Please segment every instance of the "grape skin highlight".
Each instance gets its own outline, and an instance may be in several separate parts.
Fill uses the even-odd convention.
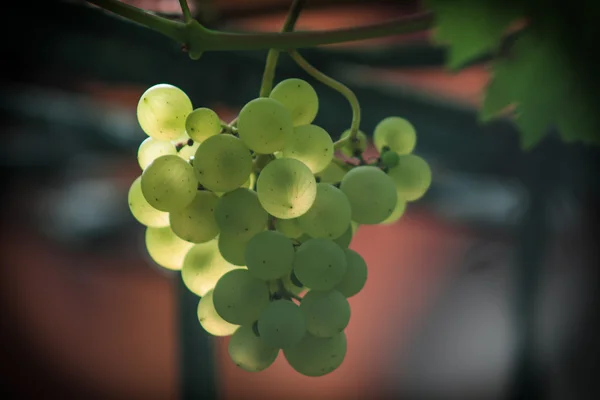
[[[173,155],[177,154],[175,146],[169,141],[163,141],[157,140],[151,137],[148,137],[141,143],[138,149],[138,162],[142,170],[143,170],[153,161],[157,158],[163,155]]]
[[[190,204],[195,198],[198,184],[191,166],[177,155],[164,155],[154,160],[143,172],[141,178],[141,187],[145,198],[151,206],[161,211],[169,212],[178,210],[183,208]]]
[[[295,127],[292,133],[286,142],[283,151],[283,156],[296,159],[304,163],[313,173],[317,173],[325,169],[332,160],[334,152],[334,148],[332,140],[329,134],[321,127],[314,125],[303,125]]]
[[[292,120],[294,126],[306,125],[312,123],[318,113],[319,103],[317,94],[313,87],[307,82],[303,80],[295,78],[291,78],[280,82],[274,87],[270,94],[270,98],[277,100],[290,111]]]
[[[185,132],[185,122],[188,114],[192,112],[192,103],[186,94],[180,89],[172,85],[166,84],[158,84],[146,90],[142,95],[138,103],[137,110],[137,116],[141,127],[147,135],[158,140],[175,140]]]
[[[149,227],[164,227],[169,225],[169,214],[154,208],[149,204],[143,195],[141,187],[141,177],[137,177],[134,181],[131,186],[128,193],[128,202],[130,210],[135,219],[142,224]]]
[[[416,134],[414,126],[408,120],[398,117],[387,117],[378,123],[374,130],[373,137],[375,146],[381,154],[383,147],[387,146],[394,152],[400,155],[408,154],[412,152],[416,145]]]
[[[231,324],[220,317],[214,308],[213,297],[213,290],[209,290],[200,300],[197,309],[197,315],[201,325],[205,331],[215,336],[230,336],[240,327],[237,325]]]
[[[286,141],[291,134],[293,129],[292,121],[290,112],[279,102],[273,99],[267,98],[257,98],[247,103],[239,113],[237,125],[239,137],[249,148],[258,153],[265,154],[269,154],[283,149]]]
[[[154,262],[163,267],[172,270],[181,270],[183,261],[188,251],[194,244],[181,239],[173,232],[170,226],[165,227],[157,228],[147,227],[145,235],[145,242],[148,253]]]

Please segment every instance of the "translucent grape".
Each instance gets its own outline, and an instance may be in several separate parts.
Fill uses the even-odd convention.
[[[292,264],[294,257],[294,249],[292,241],[284,235],[275,231],[263,231],[252,237],[246,245],[245,258],[246,265],[250,273],[254,276],[263,280],[268,280],[280,278],[289,273],[292,269]]]
[[[292,368],[303,375],[314,377],[326,375],[339,367],[342,363],[346,355],[347,345],[345,333],[343,332],[331,338],[319,338],[307,333],[300,342],[293,346],[283,350],[284,356]]]
[[[245,144],[239,139],[229,134],[222,134],[210,137],[200,144],[194,157],[193,165],[200,184],[209,189],[216,192],[226,192],[237,188],[244,184],[248,179],[252,169],[252,158],[249,150]]]
[[[401,155],[411,153],[415,147],[416,143],[416,133],[413,125],[405,119],[398,117],[387,117],[378,123],[374,130],[373,137],[375,146],[381,154],[383,147],[387,146],[394,152]]]
[[[431,169],[426,161],[420,157],[412,154],[400,156],[399,164],[388,171],[388,175],[392,178],[397,188],[398,196],[406,201],[413,201],[422,197],[431,185],[432,179]]]
[[[245,266],[245,251],[248,240],[239,238],[235,236],[228,235],[224,233],[220,233],[218,240],[218,244],[219,250],[224,259],[232,264],[240,266]]]
[[[295,303],[287,300],[277,300],[270,303],[268,307],[263,310],[258,320],[258,329],[261,339],[266,343],[271,346],[279,348],[284,348],[292,346],[298,343],[306,333],[306,322],[305,315]]]
[[[141,187],[141,177],[137,177],[134,181],[131,186],[128,193],[128,202],[130,211],[137,221],[146,226],[153,227],[163,227],[169,225],[169,214],[154,208],[149,204],[143,195]]]
[[[235,269],[240,268],[226,261],[219,252],[216,239],[212,241],[195,245],[189,249],[183,261],[183,266],[181,270],[182,279],[186,287],[192,292],[200,296],[204,296],[208,291],[213,289],[220,278],[226,273]]]
[[[340,190],[345,193],[350,202],[352,211],[352,220],[362,224],[377,224],[383,221],[391,215],[397,203],[397,192],[393,180],[377,167],[371,166],[359,166],[348,172],[342,181],[340,186]]]
[[[256,192],[245,188],[238,188],[230,192],[226,193],[219,199],[215,209],[215,219],[221,231],[227,235],[247,240],[265,229],[268,218],[268,214],[262,207],[258,199]]]
[[[240,327],[237,325],[231,324],[220,317],[214,308],[213,295],[213,290],[210,290],[200,299],[197,310],[197,315],[200,323],[205,331],[215,336],[230,336]]]
[[[352,224],[348,224],[348,226],[346,230],[342,235],[337,238],[333,239],[333,242],[343,249],[348,248],[352,240],[354,233],[353,229]]]
[[[291,135],[293,128],[291,116],[290,112],[278,101],[268,98],[257,98],[247,103],[240,111],[237,125],[239,137],[249,148],[258,153],[267,154],[282,150],[287,139]]]
[[[346,271],[347,263],[345,255],[343,250],[333,242],[326,239],[314,238],[308,240],[300,245],[297,250],[293,262],[293,269],[295,274],[302,284],[310,289],[319,290],[327,290],[331,289],[339,283]]]
[[[272,161],[263,169],[258,178],[257,183],[257,191],[259,200],[264,209],[269,213],[277,218],[288,219],[297,217],[307,212],[314,202],[316,195],[316,182],[314,176],[308,167],[298,160],[286,158],[280,158]]]
[[[379,224],[388,225],[394,223],[400,219],[404,214],[406,207],[406,201],[405,201],[400,197],[402,193],[398,193],[398,200],[396,205],[391,215]]]
[[[230,357],[237,366],[248,372],[259,372],[269,367],[276,359],[280,350],[276,347],[270,346],[254,334],[251,326],[240,326],[231,337],[229,342],[228,349]]]
[[[365,133],[359,130],[356,137],[358,141],[355,145],[349,140],[339,149],[345,156],[349,157],[353,157],[354,153],[353,149],[356,149],[362,152],[365,150],[368,144],[368,139]],[[340,139],[348,137],[350,134],[350,128],[341,134]]]
[[[295,127],[292,133],[287,140],[283,152],[283,157],[293,158],[303,162],[314,174],[325,169],[331,162],[334,152],[333,143],[331,137],[324,129],[316,125],[304,125]]]
[[[351,297],[360,292],[363,288],[366,282],[368,274],[367,266],[363,258],[356,252],[350,249],[344,249],[347,262],[347,269],[340,283],[334,288],[346,297]]]
[[[177,236],[189,242],[198,243],[203,243],[215,238],[219,233],[219,228],[215,219],[215,209],[219,199],[214,193],[205,190],[201,190],[196,192],[196,196],[190,204],[182,209],[170,213],[169,218],[172,229]]]
[[[277,100],[287,108],[290,112],[294,126],[298,126],[312,123],[316,116],[319,108],[319,103],[317,94],[313,87],[307,82],[303,80],[295,78],[291,78],[280,82],[271,90],[270,98]]]
[[[212,110],[208,108],[197,108],[190,113],[187,117],[185,123],[186,131],[192,140],[199,142],[202,142],[209,137],[219,134],[221,131],[221,121],[218,115]]]
[[[158,84],[147,89],[142,95],[138,103],[137,110],[137,116],[141,127],[147,135],[158,140],[173,140],[182,135],[185,131],[185,122],[188,115],[192,110],[192,103],[186,94],[180,89],[172,85],[166,84]]]
[[[275,226],[276,230],[280,232],[286,236],[294,239],[300,237],[304,232],[300,226],[297,219],[276,219]]]
[[[194,199],[196,195],[198,183],[195,177],[192,167],[185,161],[176,155],[164,155],[154,160],[144,171],[141,177],[141,186],[143,194],[145,198],[151,206],[159,210],[169,212],[178,210],[183,208],[190,204]]]
[[[332,337],[344,331],[350,320],[350,307],[346,297],[336,290],[322,291],[313,291],[311,290],[303,297],[300,308],[306,318],[306,328],[309,333],[317,337]]]
[[[173,270],[180,270],[183,264],[184,258],[189,250],[194,244],[180,239],[169,226],[157,228],[147,227],[145,235],[145,242],[148,253],[153,260],[159,265],[165,268]]]
[[[139,146],[137,155],[139,164],[142,170],[143,170],[153,161],[157,158],[163,155],[173,155],[177,154],[175,146],[169,141],[163,141],[157,140],[151,137],[147,137]]]
[[[314,202],[310,209],[304,214],[298,217],[298,222],[303,231],[314,238],[325,238],[334,239],[340,237],[347,229],[350,223],[352,213],[350,203],[346,195],[339,189],[329,184],[323,183],[317,183],[317,194]]]
[[[179,157],[187,161],[190,161],[194,156],[197,150],[201,143],[199,142],[194,142],[193,146],[186,145],[182,147],[178,153]]]
[[[335,162],[331,162],[324,170],[316,174],[316,175],[320,180],[321,183],[328,183],[332,184],[341,182],[347,171]]]
[[[219,279],[214,289],[214,302],[215,308],[220,316],[227,321],[234,324],[243,325],[248,325],[257,320],[261,313],[269,303],[269,289],[267,283],[251,275],[247,269],[236,269],[228,272]]]

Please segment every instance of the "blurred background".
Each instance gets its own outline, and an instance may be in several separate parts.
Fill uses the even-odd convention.
[[[424,199],[410,204],[399,222],[390,226],[360,226],[351,246],[367,260],[370,277],[364,290],[350,300],[352,310],[346,359],[340,369],[322,378],[308,378],[295,373],[281,356],[270,369],[254,375],[238,369],[227,357],[227,340],[207,337],[195,317],[198,298],[184,287],[179,274],[159,268],[146,255],[142,228],[129,213],[125,196],[132,181],[141,174],[136,158],[137,147],[145,137],[134,115],[139,96],[151,85],[170,82],[187,92],[195,107],[211,107],[228,121],[242,105],[258,95],[266,51],[212,52],[193,62],[174,43],[156,33],[109,16],[79,1],[14,2],[7,6],[0,111],[2,118],[0,160],[2,175],[0,241],[0,390],[7,398],[122,399],[462,399],[590,399],[598,397],[597,368],[600,361],[600,297],[597,263],[598,148],[562,143],[552,134],[530,152],[521,151],[515,126],[502,119],[484,126],[477,122],[477,110],[490,75],[485,63],[474,64],[455,74],[444,71],[445,49],[432,44],[429,33],[308,49],[301,52],[313,65],[355,89],[363,110],[362,130],[370,136],[377,122],[390,114],[408,118],[419,133],[416,151],[432,165],[434,183]],[[363,25],[417,12],[421,6],[417,1],[311,0],[300,16],[296,29],[326,29]],[[188,0],[195,15],[210,28],[245,31],[279,31],[290,2],[286,0]],[[298,76],[314,84],[322,104],[315,122],[336,137],[349,126],[351,113],[343,97],[306,76],[283,54],[275,80]],[[177,0],[128,0],[135,6],[180,18]]]

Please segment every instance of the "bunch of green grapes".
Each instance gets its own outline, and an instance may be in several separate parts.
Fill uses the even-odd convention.
[[[386,224],[397,220],[404,211],[406,203],[422,196],[429,186],[431,175],[427,163],[411,153],[416,143],[413,126],[397,116],[386,119],[375,128],[374,139],[381,156],[372,164],[365,163],[360,154],[368,145],[368,137],[361,131],[354,141],[349,141],[350,129],[342,134],[342,146],[335,146],[328,131],[313,123],[319,106],[317,94],[310,84],[300,79],[287,79],[276,85],[270,96],[251,100],[241,110],[235,123],[225,125],[214,111],[207,108],[193,108],[188,96],[180,89],[166,83],[151,87],[140,98],[137,113],[141,127],[149,136],[139,147],[138,160],[143,173],[132,184],[129,194],[129,206],[134,217],[146,227],[146,244],[149,255],[159,265],[170,270],[181,270],[181,276],[188,289],[200,297],[197,311],[199,322],[206,331],[215,336],[229,336],[229,354],[234,364],[247,371],[259,372],[270,366],[281,353],[295,370],[306,376],[322,376],[335,370],[342,364],[347,350],[345,331],[352,315],[347,298],[357,295],[365,286],[368,274],[367,265],[362,256],[349,247],[359,224]],[[333,158],[336,147],[347,157],[359,157],[359,165]]]

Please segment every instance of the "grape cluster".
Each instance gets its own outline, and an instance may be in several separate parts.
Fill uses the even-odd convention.
[[[288,79],[279,83],[268,97],[255,98],[242,108],[235,123],[225,124],[214,111],[207,108],[194,109],[188,96],[176,86],[161,84],[150,87],[140,98],[137,111],[139,123],[148,136],[139,147],[138,160],[143,172],[133,183],[129,192],[129,207],[135,218],[146,227],[146,244],[149,255],[158,265],[180,271],[187,288],[201,297],[197,309],[199,321],[205,330],[214,336],[230,336],[229,353],[235,364],[247,371],[261,371],[273,364],[281,349],[290,366],[306,376],[324,376],[340,366],[346,354],[346,329],[351,313],[347,298],[361,292],[367,279],[367,265],[359,254],[348,248],[359,224],[388,224],[400,219],[407,202],[421,198],[431,183],[431,171],[424,159],[411,154],[416,142],[415,130],[410,123],[399,117],[386,118],[377,125],[373,134],[374,144],[381,155],[371,164],[360,156],[369,142],[363,131],[353,140],[346,139],[339,149],[343,158],[334,158],[334,144],[327,130],[312,124],[319,106],[317,94],[311,85],[301,79]]]

